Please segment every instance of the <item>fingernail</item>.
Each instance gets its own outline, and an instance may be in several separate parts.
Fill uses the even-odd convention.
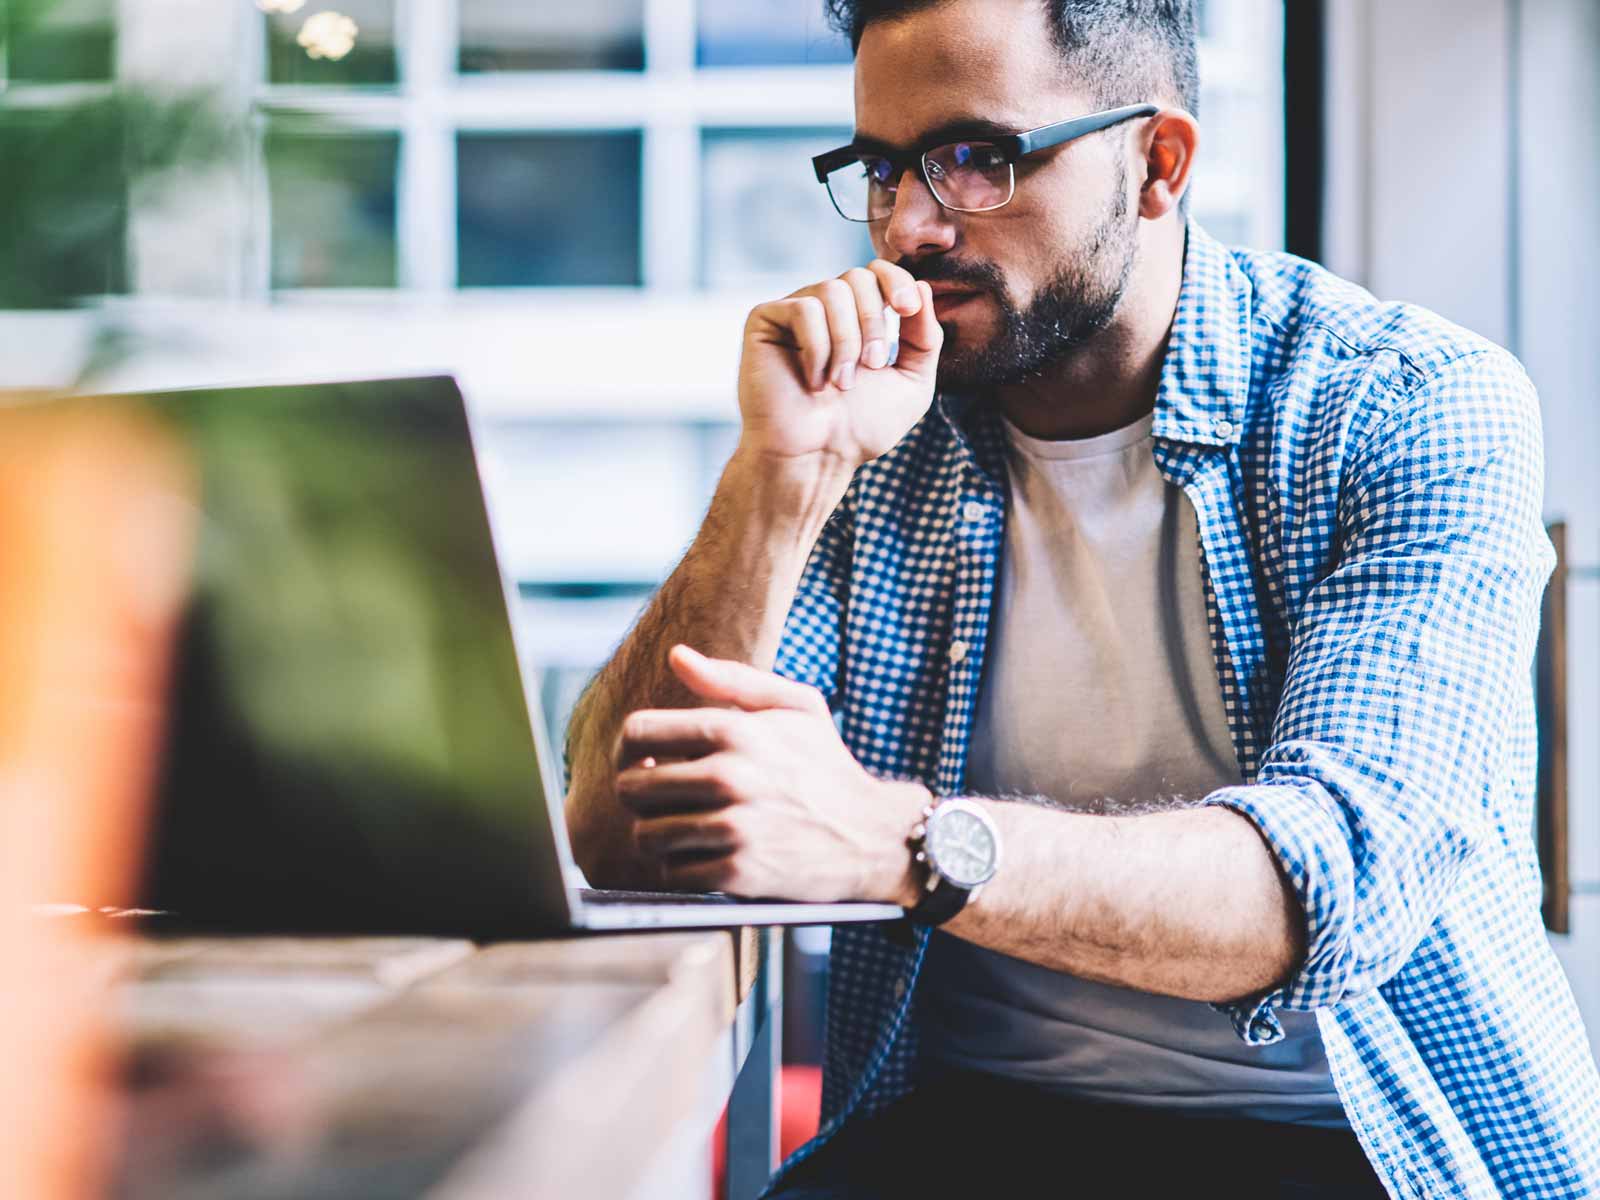
[[[920,294],[915,287],[901,289],[894,293],[891,299],[892,304],[898,309],[913,308],[920,303]]]
[[[864,355],[865,365],[870,369],[880,369],[886,364],[888,355],[886,346],[881,339],[873,339],[867,343]]]
[[[850,390],[854,385],[856,374],[856,365],[852,362],[847,364],[842,368],[839,378],[839,387],[843,390]]]

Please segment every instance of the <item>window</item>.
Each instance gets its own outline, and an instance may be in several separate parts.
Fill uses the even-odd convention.
[[[841,221],[812,172],[810,157],[850,139],[848,127],[819,130],[719,129],[703,133],[701,156],[703,178],[702,227],[703,262],[702,281],[707,288],[739,287],[781,294],[871,259],[872,250],[865,226]]]
[[[458,282],[460,286],[585,285],[637,285],[640,281],[640,137],[636,132],[563,133],[463,133],[458,140]]]
[[[793,0],[700,0],[696,33],[697,62],[703,66],[847,63],[852,59],[849,44],[826,24],[820,0],[800,2]]]
[[[333,9],[309,4],[292,12],[273,12],[265,16],[266,64],[267,80],[276,84],[322,86],[395,85],[398,79],[395,34],[397,0],[339,0]]]
[[[399,139],[395,133],[342,131],[338,133],[278,131],[269,132],[265,150],[271,189],[272,286],[276,288],[388,288],[396,284],[396,173]]]
[[[580,3],[530,3],[526,0],[460,0],[459,69],[464,73],[564,70],[605,70],[638,71],[644,68],[644,0],[586,0]]]

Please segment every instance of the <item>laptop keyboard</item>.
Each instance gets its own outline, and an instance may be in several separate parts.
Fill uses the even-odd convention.
[[[680,905],[734,904],[747,903],[745,899],[724,893],[691,893],[580,889],[581,903],[598,905],[613,904]]]

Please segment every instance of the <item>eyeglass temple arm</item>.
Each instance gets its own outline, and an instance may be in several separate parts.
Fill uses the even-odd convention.
[[[1100,130],[1129,119],[1152,115],[1160,111],[1160,107],[1151,103],[1123,107],[1051,124],[1010,136],[991,139],[1002,145],[1009,145],[1014,157],[1020,157]],[[852,144],[815,156],[812,160],[817,182],[825,184],[831,172],[854,161],[861,152]],[[922,151],[916,151],[903,154],[883,154],[901,175],[906,170],[919,170]]]
[[[1126,120],[1153,115],[1160,111],[1159,106],[1147,103],[1117,108],[1044,126],[1015,135],[1018,156],[1029,154],[1109,127]]]

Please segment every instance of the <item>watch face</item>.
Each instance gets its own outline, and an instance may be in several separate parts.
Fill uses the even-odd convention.
[[[978,816],[958,808],[939,812],[930,822],[926,839],[930,860],[940,875],[960,886],[973,887],[986,881],[993,872],[997,849],[994,837],[988,825]]]

